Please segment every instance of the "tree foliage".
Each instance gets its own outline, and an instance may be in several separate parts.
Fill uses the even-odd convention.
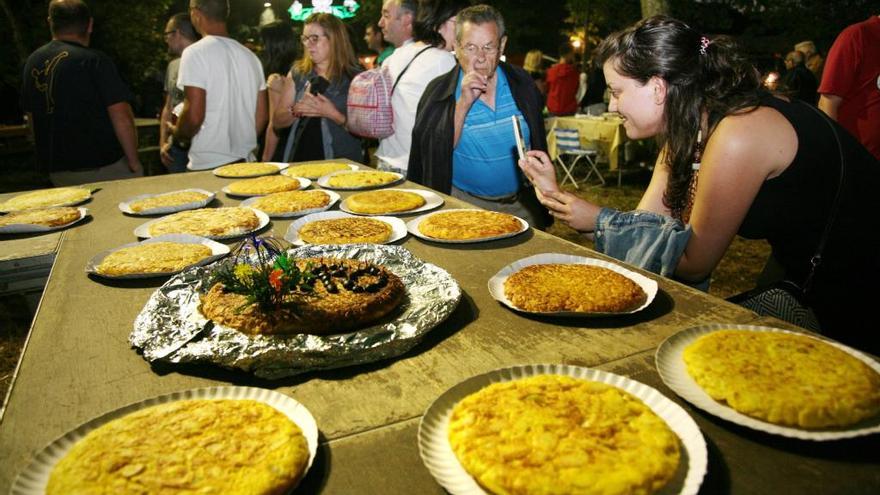
[[[588,54],[604,37],[637,21],[641,18],[641,6],[639,0],[567,0],[566,5],[570,12],[574,24],[585,29],[587,45],[586,50]]]
[[[664,0],[670,13],[708,34],[728,34],[734,36],[758,60],[772,58],[773,53],[785,53],[798,41],[813,39],[822,54],[826,53],[838,33],[847,25],[866,19],[877,11],[875,0],[684,0]],[[643,16],[643,0],[573,0],[536,2],[532,0],[484,0],[500,10],[505,17],[509,36],[507,52],[515,62],[530,49],[536,48],[553,55],[570,34],[585,35],[587,52],[605,36],[631,24]],[[168,60],[165,43],[161,35],[165,23],[170,14],[187,11],[188,0],[88,0],[96,23],[92,46],[107,53],[114,59],[135,93],[144,99]],[[0,14],[3,18],[0,33],[0,88],[2,92],[2,121],[8,122],[21,118],[17,106],[17,91],[21,84],[21,68],[27,55],[50,39],[46,18],[46,0],[0,0]],[[242,41],[256,37],[258,19],[264,8],[261,0],[231,0],[230,33]],[[357,52],[367,52],[362,38],[367,21],[378,21],[383,0],[362,0],[358,16],[347,21]],[[273,0],[271,7],[278,18],[285,18],[292,0]]]

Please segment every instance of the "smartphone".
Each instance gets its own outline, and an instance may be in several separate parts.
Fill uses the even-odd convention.
[[[511,116],[516,143],[519,159],[524,159],[526,156],[526,148],[525,148],[523,136],[519,120],[516,115]]]
[[[329,88],[330,82],[325,78],[321,76],[316,76],[310,79],[309,91],[314,95],[322,94]]]

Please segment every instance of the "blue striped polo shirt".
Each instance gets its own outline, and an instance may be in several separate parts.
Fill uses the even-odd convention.
[[[475,101],[466,116],[459,142],[453,153],[453,170],[452,183],[456,188],[478,196],[493,197],[509,196],[516,193],[520,186],[519,170],[517,163],[518,157],[511,116],[516,115],[521,125],[526,146],[530,141],[530,130],[515,102],[505,75],[499,67],[495,73],[497,80],[494,110],[480,100]],[[460,72],[455,93],[456,100],[460,97],[463,72]]]

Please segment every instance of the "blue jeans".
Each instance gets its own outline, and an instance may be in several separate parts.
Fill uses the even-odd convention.
[[[186,172],[189,159],[188,159],[188,151],[173,145],[170,148],[169,153],[172,158],[172,163],[167,168],[170,173],[177,173]]]

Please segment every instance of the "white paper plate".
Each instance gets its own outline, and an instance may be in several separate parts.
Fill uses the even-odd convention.
[[[245,175],[236,176],[226,175],[222,175],[222,169],[228,165],[221,166],[216,168],[211,171],[215,176],[223,178],[238,179],[258,177],[260,176],[276,174],[285,169],[290,165],[288,163],[274,162],[249,162],[252,163],[264,163],[276,166],[277,170],[273,171],[269,171],[265,173]]]
[[[263,196],[272,193],[260,194],[253,194],[235,193],[230,191],[228,185],[222,188],[223,192],[230,196],[237,197],[244,197],[248,198],[253,197]],[[302,178],[294,178],[299,182],[299,186],[296,190],[302,190],[306,189],[310,186],[312,182],[310,179]]]
[[[88,262],[85,271],[88,273],[108,279],[136,279],[168,276],[180,272],[193,266],[205,265],[223,257],[230,252],[230,247],[203,237],[186,234],[166,234],[138,242],[130,243],[99,253]],[[210,248],[212,252],[211,256],[178,270],[158,273],[137,273],[122,275],[109,275],[98,273],[97,268],[109,254],[124,248],[156,242],[172,242],[186,244],[201,244]]]
[[[175,401],[195,399],[227,399],[254,400],[268,405],[281,412],[300,427],[307,441],[310,454],[304,477],[313,462],[318,447],[318,430],[315,420],[307,408],[293,398],[271,390],[261,388],[232,386],[221,386],[186,390],[163,395],[125,406],[97,417],[77,427],[54,441],[37,453],[31,462],[17,477],[10,491],[10,495],[43,495],[51,472],[57,462],[64,457],[74,444],[83,438],[91,431],[113,420],[135,411],[156,405]]]
[[[326,211],[324,212],[312,214],[298,219],[291,224],[284,236],[284,239],[299,247],[308,244],[299,237],[299,230],[306,224],[314,221],[344,218],[357,218],[356,216],[340,211]],[[390,224],[392,228],[392,232],[390,238],[382,244],[389,244],[405,238],[407,234],[406,226],[402,220],[396,217],[382,216],[372,217],[372,218]]]
[[[260,222],[258,226],[252,230],[233,234],[219,236],[205,235],[204,237],[214,240],[218,240],[231,239],[241,237],[251,233],[256,232],[264,228],[270,222],[268,215],[261,211],[253,208],[249,208],[256,214]],[[134,231],[135,236],[146,239],[153,236],[148,232],[151,225],[164,219],[166,217],[161,217],[149,221],[137,227]]]
[[[89,192],[88,196],[80,200],[44,205],[35,208],[47,208],[61,206],[71,206],[83,203],[91,199],[92,195],[97,189],[72,186],[66,186],[62,188],[68,189],[69,188],[84,189]],[[10,210],[3,208],[3,206],[7,201],[16,197],[36,192],[36,191],[29,191],[23,192],[3,201],[0,201],[0,213],[6,213],[22,211],[29,208]],[[60,188],[50,188],[44,190],[58,189]]]
[[[432,215],[454,211],[485,211],[477,209],[448,209],[426,214],[415,218],[407,222],[407,228],[410,233],[421,239],[439,243],[449,243],[458,244],[486,242],[515,236],[521,234],[529,229],[529,225],[527,221],[519,217],[514,217],[518,219],[522,226],[519,231],[495,236],[474,239],[460,240],[453,240],[437,239],[432,237],[426,236],[420,232],[419,225],[422,221],[428,218]]]
[[[448,441],[448,427],[452,409],[463,398],[493,383],[510,381],[542,374],[555,374],[596,381],[614,386],[629,393],[638,398],[667,423],[679,438],[683,446],[681,462],[686,462],[686,474],[677,476],[660,493],[697,494],[707,468],[707,450],[704,438],[696,424],[685,410],[653,388],[625,377],[595,369],[558,364],[533,364],[500,369],[464,380],[446,391],[431,404],[421,419],[418,435],[419,449],[423,462],[439,484],[452,494],[481,494],[485,493],[460,464]]]
[[[82,207],[78,207],[79,217],[72,221],[65,224],[55,226],[51,226],[32,224],[11,224],[3,226],[0,226],[0,234],[12,234],[33,233],[46,232],[63,229],[83,220],[89,214],[87,208]]]
[[[392,212],[372,214],[354,212],[347,207],[344,201],[340,204],[340,209],[345,212],[357,215],[367,216],[388,215],[406,215],[431,210],[442,206],[444,202],[443,198],[431,191],[418,189],[403,189],[391,188],[386,191],[400,191],[414,193],[422,196],[425,200],[425,204],[420,207],[411,210],[405,211]]]
[[[281,172],[281,174],[286,176],[300,178],[306,178],[316,180],[320,178],[320,177],[309,176],[311,177],[305,177],[301,175],[295,175],[293,169],[289,168]],[[357,165],[351,164],[343,164],[348,166],[351,171],[355,171],[361,169]],[[306,165],[309,163],[293,163],[289,165],[293,168],[300,165]],[[312,163],[315,164],[320,164],[318,163]],[[339,171],[344,171],[343,169]]]
[[[141,216],[144,215],[150,215],[165,214],[192,209],[202,208],[211,202],[216,197],[215,193],[207,190],[194,188],[190,188],[164,193],[148,194],[138,195],[118,204],[119,209],[123,212],[128,214]],[[132,210],[130,206],[133,202],[153,197],[169,194],[179,193],[181,192],[196,192],[208,195],[208,197],[202,200],[178,205],[153,208],[137,212]]]
[[[712,324],[690,328],[679,332],[669,337],[658,347],[655,357],[656,366],[664,383],[680,396],[697,407],[722,419],[757,430],[786,437],[817,441],[836,440],[868,435],[880,432],[880,415],[871,418],[846,428],[810,430],[773,424],[741,413],[723,403],[715,401],[696,383],[687,371],[682,355],[685,348],[701,336],[720,330],[727,329],[797,334],[815,338],[811,335],[763,326],[724,324]],[[817,338],[854,356],[880,374],[880,363],[856,350],[836,342]]]
[[[293,212],[279,213],[275,213],[263,212],[273,218],[287,218],[298,217],[310,214],[322,212],[331,209],[340,198],[339,194],[333,191],[327,190],[314,190],[316,191],[320,191],[328,195],[330,199],[327,205],[322,207],[306,209]],[[240,206],[245,206],[253,208],[259,211],[264,211],[253,205],[260,197],[251,197],[241,202]]]
[[[374,170],[357,170],[355,171],[341,171],[326,175],[318,179],[317,184],[323,188],[339,190],[361,190],[374,189],[391,186],[404,180],[405,178],[402,174],[394,172],[387,172],[395,175],[396,179],[388,183],[383,184],[353,187],[341,187],[331,186],[327,183],[332,176],[343,175],[361,172],[374,172]]]
[[[658,285],[656,281],[626,268],[616,263],[585,257],[555,253],[543,253],[518,260],[503,268],[488,280],[488,290],[493,298],[511,309],[525,313],[569,317],[591,317],[629,314],[644,310],[654,299],[658,291]],[[646,294],[646,301],[638,308],[625,312],[537,312],[524,310],[517,307],[506,297],[504,290],[504,283],[508,277],[528,266],[539,264],[582,264],[607,268],[628,278],[640,286]]]

